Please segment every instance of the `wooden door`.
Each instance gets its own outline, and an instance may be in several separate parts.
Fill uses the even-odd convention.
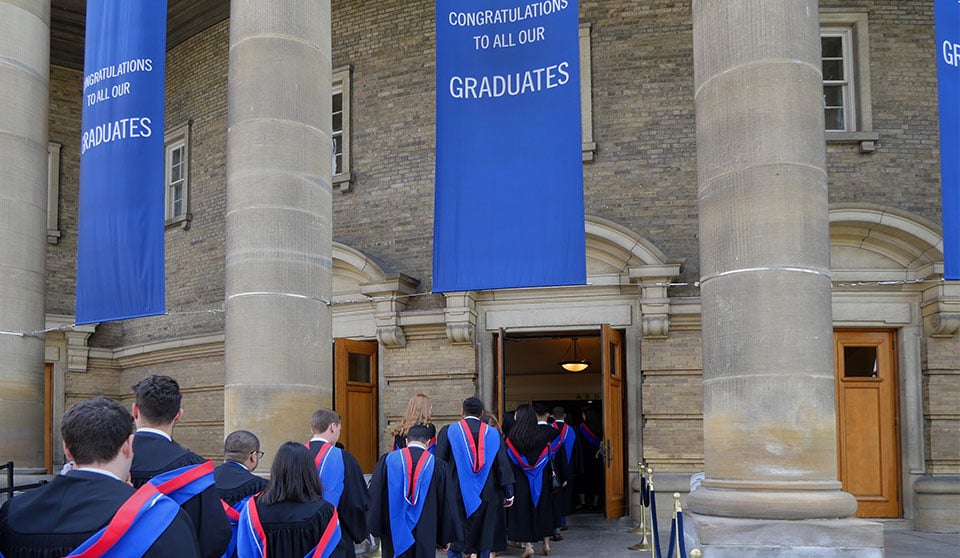
[[[340,441],[344,446],[357,460],[363,473],[372,473],[378,458],[378,444],[380,439],[378,405],[378,368],[377,363],[378,343],[374,341],[360,341],[345,339],[335,339],[335,410],[341,415],[343,428]]]
[[[624,454],[623,449],[623,371],[622,338],[619,332],[603,324],[601,331],[601,367],[603,390],[603,435],[602,448],[606,463],[605,474],[605,514],[608,519],[620,518],[624,513],[625,505]]]
[[[898,417],[895,339],[893,331],[836,331],[834,335],[837,407],[838,471],[843,490],[854,495],[858,501],[857,517],[882,518],[901,518],[900,477],[898,431]]]
[[[504,352],[505,348],[505,330],[501,327],[496,339],[495,356],[495,378],[493,407],[498,423],[502,429],[505,411],[505,356]]]

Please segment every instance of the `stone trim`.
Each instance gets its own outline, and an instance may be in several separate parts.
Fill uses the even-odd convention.
[[[667,338],[670,324],[670,298],[668,294],[668,284],[675,281],[680,276],[681,264],[677,263],[669,265],[629,267],[628,273],[630,280],[638,285],[641,291],[640,303],[641,307],[641,329],[643,338]]]
[[[444,293],[446,304],[444,311],[444,317],[447,337],[453,345],[472,344],[476,330],[477,316],[477,307],[476,292],[471,291]]]
[[[409,300],[408,295],[414,294],[421,281],[403,274],[394,274],[381,281],[373,282],[359,285],[361,294],[371,298],[375,306],[374,314],[378,343],[387,348],[401,348],[406,346],[407,341],[403,330],[400,324],[400,315],[405,309]]]
[[[960,281],[943,281],[923,290],[921,305],[921,310],[925,335],[932,337],[955,337],[960,329]]]
[[[197,358],[223,356],[224,352],[224,333],[197,336],[152,342],[111,349],[107,348],[92,348],[90,352],[91,359],[97,359],[99,367],[117,368],[121,370]],[[107,362],[111,366],[103,366]]]
[[[54,328],[62,331],[54,331],[48,332],[47,337],[60,333],[66,341],[66,365],[65,370],[71,372],[86,372],[88,368],[88,359],[90,352],[90,348],[86,343],[98,324],[76,325],[74,316],[48,314],[45,319],[45,327],[49,329]]]

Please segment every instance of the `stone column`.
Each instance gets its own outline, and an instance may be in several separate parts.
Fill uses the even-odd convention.
[[[863,521],[847,519],[856,509],[856,499],[842,491],[837,478],[837,465],[828,210],[817,0],[692,0],[700,231],[705,481],[688,499],[691,529],[706,556],[792,556],[817,546],[816,556],[832,556],[841,547],[866,549],[859,556],[881,555],[882,531]]]
[[[329,304],[332,288],[331,107],[331,18],[329,0],[234,0],[231,4],[229,64],[226,232],[225,360],[224,433],[240,428],[251,430],[259,436],[265,451],[273,452],[284,440],[304,441],[309,434],[309,416],[316,408],[332,406],[332,316]]]
[[[19,333],[44,330],[48,125],[50,0],[0,0],[0,240],[0,331]],[[43,466],[44,390],[44,335],[25,336],[0,333],[0,452],[4,460],[13,460],[18,468]]]

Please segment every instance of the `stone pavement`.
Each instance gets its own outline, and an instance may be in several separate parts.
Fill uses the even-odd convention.
[[[551,542],[551,555],[560,558],[633,558],[650,557],[650,551],[631,551],[627,549],[641,540],[640,535],[632,535],[627,532],[638,524],[635,520],[625,518],[609,521],[604,520],[602,516],[594,514],[588,515],[577,514],[571,517],[569,529],[563,533],[566,540]],[[903,522],[889,524],[885,532],[885,558],[960,558],[960,534],[946,534],[918,532],[902,528]],[[660,533],[661,555],[666,558],[669,530]],[[511,548],[508,552],[498,555],[502,557],[518,558],[522,552],[518,549]],[[536,547],[538,558],[541,544]],[[438,558],[444,555],[437,553]]]

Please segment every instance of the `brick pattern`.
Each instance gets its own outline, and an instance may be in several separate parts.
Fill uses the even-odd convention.
[[[667,339],[654,339],[644,340],[641,349],[642,370],[641,411],[643,418],[643,456],[654,471],[681,472],[703,470],[703,453],[702,378],[700,347],[700,332],[696,330],[673,331]]]

